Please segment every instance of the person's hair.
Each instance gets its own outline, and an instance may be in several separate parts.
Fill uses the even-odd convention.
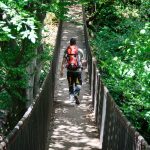
[[[75,45],[76,43],[76,39],[75,38],[71,38],[70,41],[70,45]]]

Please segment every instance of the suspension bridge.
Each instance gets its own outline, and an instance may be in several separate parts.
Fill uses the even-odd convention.
[[[0,150],[96,150],[100,149],[105,150],[150,150],[150,146],[146,142],[142,136],[137,132],[116,105],[109,92],[102,82],[100,73],[96,66],[96,59],[92,56],[90,47],[88,41],[88,34],[85,21],[84,9],[79,5],[71,6],[68,14],[73,20],[64,22],[60,21],[56,41],[54,55],[50,70],[42,86],[41,91],[35,100],[30,106],[22,118],[11,132],[0,144]],[[80,98],[80,105],[72,105],[69,100],[68,88],[67,83],[66,76],[60,78],[59,74],[60,66],[65,48],[69,43],[70,37],[75,37],[77,40],[77,44],[84,52],[88,63],[87,67],[83,71],[83,83]]]

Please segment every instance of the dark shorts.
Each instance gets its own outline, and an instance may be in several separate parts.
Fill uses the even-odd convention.
[[[79,85],[77,84],[82,85],[82,75],[81,77],[82,73],[83,72],[73,72],[67,71],[67,78],[69,85],[74,85],[72,84]]]

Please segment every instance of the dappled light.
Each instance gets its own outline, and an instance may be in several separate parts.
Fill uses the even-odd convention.
[[[82,149],[88,150],[95,149],[93,150],[99,149],[99,136],[97,132],[97,128],[96,128],[94,123],[92,122],[91,113],[88,109],[91,102],[91,97],[88,90],[86,81],[84,76],[83,82],[84,80],[80,98],[82,103],[78,106],[70,104],[66,78],[60,78],[58,83],[60,84],[58,86],[57,84],[56,100],[54,103],[55,108],[53,125],[49,130],[49,139],[50,142],[48,148],[50,150],[57,150],[61,149],[72,150],[84,150]]]
[[[61,79],[59,76],[59,71],[57,77],[58,78],[56,87],[55,96],[54,107],[55,109],[53,115],[53,122],[50,122],[51,126],[49,130],[48,150],[61,150],[59,149],[66,150],[94,150],[99,149],[99,136],[98,131],[93,120],[94,114],[93,116],[93,111],[91,111],[91,101],[92,99],[90,93],[89,87],[89,83],[87,79],[87,75],[83,70],[83,81],[81,90],[79,98],[80,102],[80,105],[78,105],[70,103],[69,96],[68,84],[67,82],[65,69],[64,74],[64,75]],[[76,25],[73,23],[64,22],[61,46],[60,57],[60,64],[61,64],[63,53],[69,43],[69,39],[72,37],[77,38],[77,44],[80,48],[84,49],[83,40],[83,26],[79,25]],[[71,15],[78,15],[75,13],[81,13],[81,8],[78,10],[74,10],[77,12],[69,14]],[[80,17],[77,19],[81,22],[82,22],[82,18]],[[77,17],[73,17],[74,20]],[[58,70],[60,70],[59,67]]]
[[[143,0],[136,1],[134,0],[122,1],[90,1],[86,0],[72,1],[61,1],[61,0],[49,2],[48,0],[44,1],[37,0],[29,2],[21,0],[17,2],[3,0],[0,2],[2,31],[0,52],[1,52],[0,76],[1,80],[0,91],[0,150],[100,150],[150,150],[150,144],[149,127],[150,123],[149,102],[149,73],[150,69],[149,64],[149,26],[150,28],[148,8],[150,4]],[[63,59],[65,55],[67,59],[67,63],[63,71]],[[72,87],[72,81],[77,85]],[[73,65],[75,70],[71,70]],[[77,39],[77,48],[75,43]],[[70,50],[74,49],[74,53]],[[82,73],[82,81],[80,76]],[[79,75],[77,79],[75,75]],[[80,57],[82,59],[80,64]],[[80,2],[84,5],[79,4]]]

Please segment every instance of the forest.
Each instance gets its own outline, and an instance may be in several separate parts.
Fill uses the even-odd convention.
[[[53,59],[53,53],[54,47],[51,45],[43,42],[43,38],[42,33],[44,29],[44,20],[48,11],[56,15],[52,21],[56,23],[60,20],[71,20],[67,16],[68,7],[73,3],[82,4],[85,9],[87,21],[86,21],[89,32],[90,45],[94,56],[96,57],[98,66],[104,83],[108,88],[113,98],[128,119],[133,125],[142,135],[146,139],[149,144],[150,142],[150,71],[150,24],[149,20],[150,16],[150,1],[138,0],[79,0],[74,2],[67,0],[62,1],[60,0],[25,0],[14,1],[10,0],[1,0],[0,5],[0,119],[7,115],[7,121],[0,123],[1,126],[0,133],[7,134],[19,120],[25,112],[28,107],[34,100],[43,82],[45,77],[49,70],[51,60]]]
[[[44,21],[48,13],[51,13],[51,20],[52,24],[58,24],[58,20],[64,19],[67,10],[64,6],[68,4],[67,2],[54,1],[44,0],[45,1],[37,0],[21,0],[17,1],[7,0],[1,0],[0,3],[0,119],[0,133],[6,135],[13,128],[23,115],[27,109],[29,105],[33,102],[36,96],[40,91],[43,82],[50,68],[50,61],[51,63],[54,47],[54,45],[51,45],[45,42],[45,34],[49,32],[45,27]],[[45,33],[43,36],[43,32]]]
[[[149,20],[150,16],[150,1],[138,0],[126,0],[122,1],[118,0],[115,1],[111,0],[97,0],[88,3],[84,2],[87,14],[87,25],[89,29],[91,49],[97,60],[98,67],[100,71],[104,84],[106,85],[117,104],[123,112],[128,119],[139,132],[143,135],[146,140],[150,143],[150,78],[150,24]]]

